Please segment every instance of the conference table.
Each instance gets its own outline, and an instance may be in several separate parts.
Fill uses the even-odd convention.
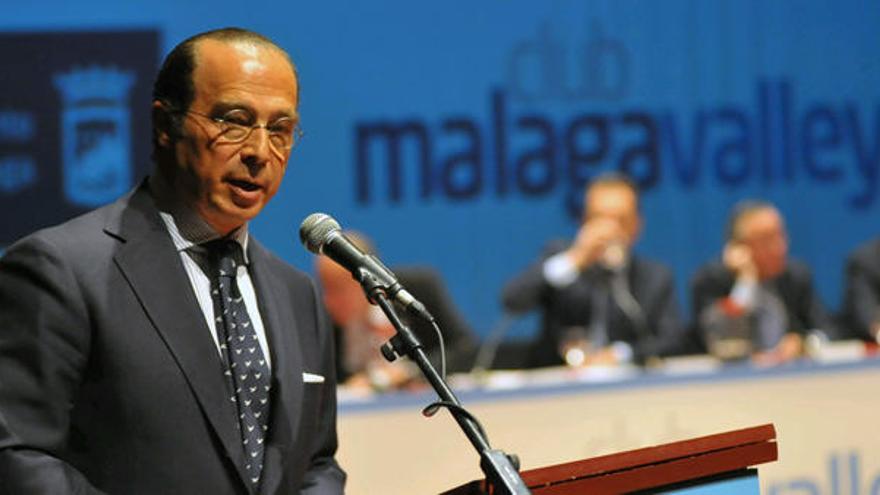
[[[769,495],[801,494],[816,495],[880,495],[880,356],[860,343],[834,344],[811,359],[765,368],[747,363],[723,363],[705,356],[674,359],[649,369],[626,367],[559,368],[524,371],[498,371],[449,377],[461,402],[482,422],[493,447],[520,456],[523,470],[767,423],[776,424],[780,460],[760,467],[762,493]],[[428,419],[420,411],[437,397],[432,391],[365,394],[339,388],[339,458],[349,475],[348,493],[386,495],[436,493],[482,476],[475,451],[449,415],[443,411]]]

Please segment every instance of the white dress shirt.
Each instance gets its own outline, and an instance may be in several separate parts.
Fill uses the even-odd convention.
[[[172,199],[159,180],[151,177],[150,186],[161,217],[178,252],[205,320],[208,333],[211,337],[222,359],[225,359],[215,327],[214,303],[211,294],[211,279],[206,272],[207,262],[207,253],[202,244],[222,237],[195,213]],[[249,236],[246,223],[229,237],[241,245],[244,263],[237,266],[236,282],[243,299],[268,366],[271,371],[271,355],[255,291],[247,268],[249,264],[247,249]]]

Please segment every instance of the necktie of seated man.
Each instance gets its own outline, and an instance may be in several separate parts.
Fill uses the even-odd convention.
[[[241,438],[245,454],[245,465],[249,481],[256,491],[259,485],[263,465],[264,443],[267,436],[271,379],[269,369],[236,281],[236,274],[242,259],[241,246],[233,240],[217,240],[206,244],[215,272],[211,290],[215,314],[215,324],[224,364],[224,372],[230,392],[230,399],[236,407]]]
[[[608,283],[603,281],[591,289],[591,316],[589,326],[589,338],[592,349],[595,352],[600,350],[609,344],[609,315],[611,307],[611,296]]]

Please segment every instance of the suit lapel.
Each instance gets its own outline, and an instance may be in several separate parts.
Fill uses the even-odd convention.
[[[268,444],[266,448],[261,493],[271,494],[276,492],[283,476],[301,416],[300,404],[303,393],[303,383],[302,378],[303,366],[297,329],[295,327],[295,316],[292,309],[293,302],[283,297],[290,293],[279,277],[272,274],[279,268],[261,245],[252,238],[249,242],[250,271],[259,303],[260,311],[271,350],[273,382],[272,401],[272,412],[270,420]]]
[[[126,241],[115,257],[115,261],[187,380],[199,404],[236,468],[242,481],[246,479],[244,468],[244,455],[236,423],[237,414],[228,396],[221,361],[212,339],[208,336],[205,321],[191,288],[191,284],[172,241],[154,206],[145,187],[141,187],[131,196],[129,204],[123,211],[118,225],[108,225],[106,232]]]

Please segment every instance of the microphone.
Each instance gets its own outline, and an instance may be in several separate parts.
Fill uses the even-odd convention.
[[[400,304],[407,310],[420,316],[428,322],[433,322],[434,318],[427,310],[424,305],[403,288],[392,271],[387,268],[376,256],[366,254],[344,235],[338,222],[329,215],[322,213],[313,213],[304,219],[300,227],[300,240],[310,252],[328,257],[352,273],[355,279],[364,284],[367,277],[372,278],[372,282],[388,296]]]

